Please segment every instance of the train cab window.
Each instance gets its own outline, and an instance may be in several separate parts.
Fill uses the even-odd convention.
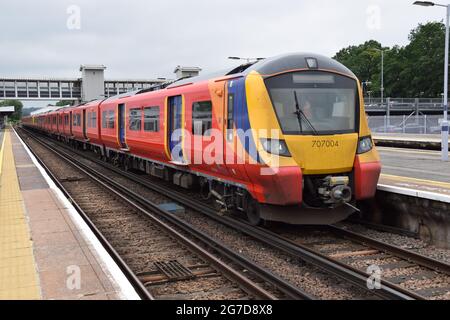
[[[160,106],[155,106],[157,107],[148,107],[144,108],[144,131],[151,132],[158,132],[159,130]]]
[[[139,108],[135,108],[137,109],[130,109],[129,118],[129,130],[134,131],[140,131],[141,129],[141,125],[142,119],[141,121],[142,115],[142,110]]]
[[[115,125],[115,114],[114,110],[109,110],[108,115],[108,128],[110,129],[114,129]]]
[[[195,135],[209,136],[211,132],[209,132],[212,127],[212,105],[211,101],[204,101],[202,102],[194,102],[192,109],[192,133]]]
[[[328,135],[354,133],[358,125],[359,99],[356,81],[346,76],[318,71],[288,73],[266,79],[266,84],[283,133],[289,135]]]

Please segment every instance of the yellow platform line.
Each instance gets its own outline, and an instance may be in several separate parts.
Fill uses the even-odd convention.
[[[450,189],[450,183],[442,182],[433,180],[429,180],[413,178],[409,177],[392,175],[386,174],[381,174],[381,178],[384,178],[394,180],[400,182],[408,182],[420,184],[422,185],[435,186],[444,187],[442,188]]]
[[[41,298],[33,252],[32,243],[30,240],[30,234],[27,222],[25,218],[25,208],[24,203],[19,185],[11,142],[10,131],[6,129],[4,136],[1,152],[2,170],[0,177],[0,285],[0,300],[11,299],[29,300]]]

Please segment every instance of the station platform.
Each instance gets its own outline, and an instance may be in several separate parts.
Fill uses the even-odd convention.
[[[427,243],[443,249],[450,249],[450,191],[450,162],[442,162],[440,151],[422,150],[386,147],[378,147],[382,164],[382,174],[379,181],[374,210],[367,213],[363,218],[368,221],[378,225],[389,226],[414,233],[421,239]]]
[[[404,194],[416,197],[450,203],[450,163],[441,161],[441,153],[437,151],[407,149],[383,147],[378,147],[382,163],[382,173],[379,184],[379,190]]]
[[[57,188],[36,160],[23,144],[13,129],[5,129],[0,135],[0,286],[0,300],[72,299],[89,300],[140,299],[118,267],[73,207]]]

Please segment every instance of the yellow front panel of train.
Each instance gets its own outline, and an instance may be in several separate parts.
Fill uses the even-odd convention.
[[[291,154],[297,164],[302,168],[303,174],[308,175],[330,174],[343,173],[352,171],[358,142],[358,134],[348,134],[333,136],[284,136]]]

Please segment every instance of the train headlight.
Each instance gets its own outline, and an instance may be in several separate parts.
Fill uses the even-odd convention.
[[[373,146],[372,138],[369,135],[368,137],[364,137],[360,138],[358,148],[357,154],[363,154],[368,152],[372,150]]]
[[[286,142],[283,140],[268,139],[262,138],[261,141],[263,147],[266,152],[272,154],[285,157],[291,157],[291,155],[288,149]]]

